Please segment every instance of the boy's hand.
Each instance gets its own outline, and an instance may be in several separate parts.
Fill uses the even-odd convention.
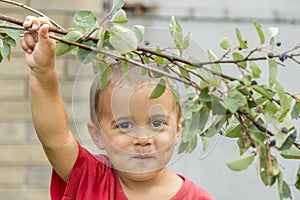
[[[49,38],[49,32],[50,22],[47,18],[43,17],[38,18],[31,16],[27,16],[24,21],[23,26],[25,28],[31,28],[38,33],[28,31],[24,34],[24,38],[21,39],[21,46],[25,52],[25,58],[28,64],[32,71],[38,74],[44,74],[50,71],[54,70],[55,62],[55,50],[56,42],[52,39]]]

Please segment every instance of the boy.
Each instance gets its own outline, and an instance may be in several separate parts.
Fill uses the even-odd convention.
[[[55,69],[55,41],[49,39],[48,33],[50,22],[45,18],[36,18],[28,15],[25,19],[23,27],[37,30],[39,33],[26,32],[20,44],[25,52],[25,57],[30,69],[30,82],[32,117],[37,134],[47,156],[53,168],[53,173],[51,183],[51,198],[55,200],[83,199],[138,200],[159,199],[164,200],[170,199],[175,200],[179,199],[192,200],[212,200],[213,198],[207,191],[197,186],[186,178],[171,171],[165,167],[172,155],[174,147],[180,137],[182,122],[179,105],[175,101],[170,90],[166,90],[162,96],[156,99],[148,99],[157,82],[155,79],[142,77],[133,66],[127,77],[123,78],[118,68],[119,64],[113,64],[111,76],[107,88],[99,90],[98,81],[94,81],[91,91],[91,121],[88,125],[88,130],[95,144],[101,149],[105,149],[108,156],[101,155],[95,156],[91,154],[78,143],[68,128],[68,121],[58,85],[58,80]],[[139,78],[136,82],[130,77]]]

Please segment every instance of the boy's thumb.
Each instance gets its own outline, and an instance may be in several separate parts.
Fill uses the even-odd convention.
[[[41,42],[43,42],[43,40],[48,40],[49,38],[48,34],[50,26],[47,24],[43,24],[40,28],[38,32],[38,40]]]

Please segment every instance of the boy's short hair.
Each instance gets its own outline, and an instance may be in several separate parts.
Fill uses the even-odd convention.
[[[91,121],[97,126],[99,126],[99,120],[102,116],[101,109],[98,108],[102,103],[104,97],[112,94],[110,92],[116,87],[124,85],[124,82],[130,86],[144,85],[148,83],[151,84],[157,84],[160,79],[155,77],[152,73],[148,73],[144,76],[141,71],[141,68],[132,64],[129,64],[129,71],[125,77],[123,71],[121,62],[115,62],[110,65],[111,70],[108,76],[108,80],[107,84],[105,88],[101,89],[99,85],[100,75],[96,75],[91,86],[90,91],[90,117]],[[178,120],[182,117],[181,111],[181,107],[179,102],[174,99],[178,116]],[[148,66],[157,68],[157,65],[154,63],[150,63]],[[172,84],[172,88],[176,87],[175,83],[168,81],[168,85]],[[171,87],[166,87],[169,88]]]

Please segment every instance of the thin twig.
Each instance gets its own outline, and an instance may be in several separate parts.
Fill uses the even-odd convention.
[[[239,108],[238,113],[243,115],[253,123],[256,127],[257,128],[261,131],[266,133],[271,136],[274,136],[274,134],[265,127],[259,123],[248,113],[240,109]]]
[[[104,25],[109,17],[111,16],[113,11],[114,11],[115,7],[114,4],[111,9],[105,17],[101,20],[100,24],[104,26]]]
[[[28,6],[21,3],[10,0],[0,0],[0,2],[11,4],[17,6],[28,10],[34,13],[39,15],[40,16],[48,18],[52,24],[56,26],[58,28],[64,31],[66,31],[66,30],[52,19],[47,16],[43,13],[39,11],[34,9],[34,8]]]

